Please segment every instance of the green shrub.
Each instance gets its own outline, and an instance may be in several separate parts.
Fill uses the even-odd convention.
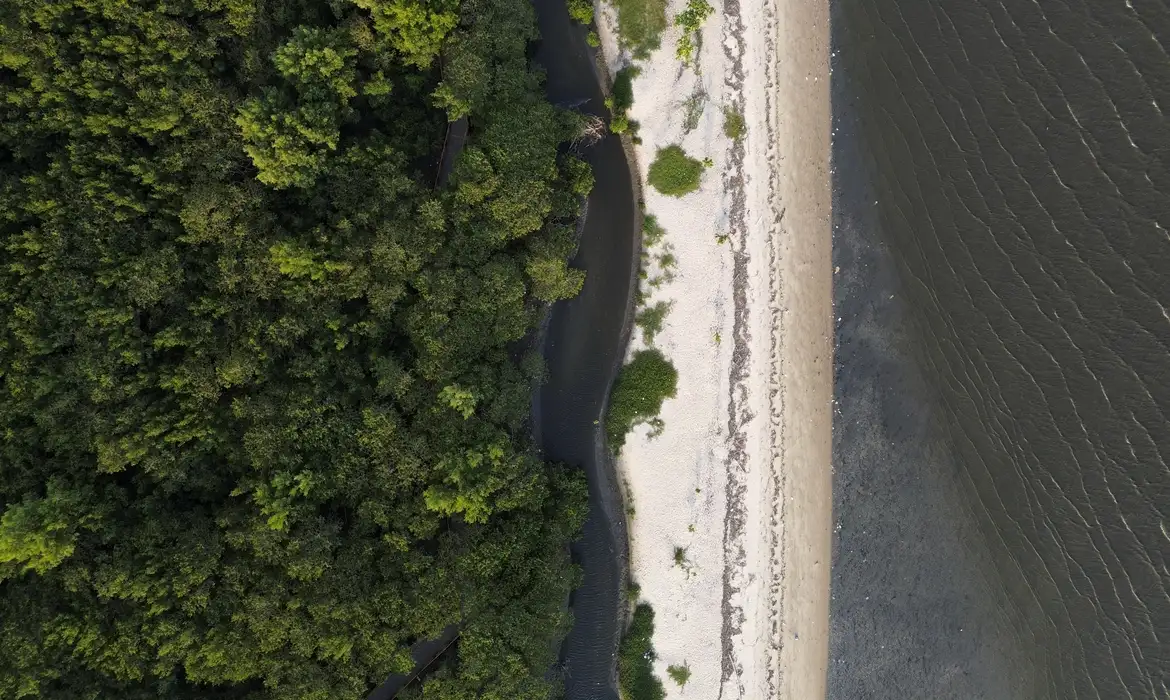
[[[647,344],[653,344],[655,336],[662,330],[666,316],[670,309],[671,305],[669,302],[659,302],[654,305],[644,309],[638,312],[635,319],[635,323],[642,329]]]
[[[612,110],[622,113],[626,112],[632,107],[634,100],[632,88],[632,80],[642,73],[639,67],[631,65],[618,70],[614,78],[612,96]]]
[[[731,107],[724,107],[724,120],[723,129],[726,136],[733,141],[739,140],[743,135],[746,129],[746,125],[743,115],[738,111]]]
[[[586,38],[586,43],[591,47],[595,48],[600,47],[601,43],[599,35],[594,31],[588,31]]]
[[[586,26],[591,24],[594,19],[594,8],[591,0],[568,0],[567,5],[568,13],[572,19]]]
[[[662,682],[653,673],[653,662],[655,658],[652,643],[654,612],[648,604],[643,603],[636,606],[630,626],[620,645],[618,662],[619,690],[622,700],[663,700],[665,692]]]
[[[640,69],[635,66],[627,66],[616,73],[614,80],[612,93],[605,100],[605,106],[611,112],[610,131],[615,134],[630,133],[636,136],[637,122],[628,119],[628,110],[633,106],[633,97],[632,82],[635,77],[640,74]]]
[[[611,393],[609,411],[606,421],[606,429],[611,447],[618,451],[624,444],[626,435],[636,424],[649,421],[657,416],[665,399],[675,396],[678,376],[675,367],[656,348],[637,351],[631,361],[621,369]]]
[[[668,666],[667,671],[668,675],[681,687],[685,686],[690,677],[691,673],[689,667],[685,664],[681,666],[677,665],[672,665]]]
[[[671,145],[658,151],[655,159],[649,168],[648,183],[664,195],[680,197],[698,189],[704,166],[702,162],[688,156],[679,145]]]

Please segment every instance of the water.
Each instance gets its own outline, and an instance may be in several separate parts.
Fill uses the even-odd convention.
[[[835,504],[841,525],[834,563],[830,680],[832,698],[1170,698],[1170,469],[1170,129],[1170,6],[1146,0],[835,0],[836,222],[839,332]]]
[[[546,459],[582,467],[589,482],[589,513],[580,539],[572,545],[573,558],[583,576],[570,601],[574,624],[564,642],[557,671],[564,682],[566,700],[617,700],[615,661],[625,603],[624,589],[627,553],[624,513],[613,465],[604,441],[601,419],[609,388],[620,366],[630,331],[640,238],[631,172],[618,136],[609,135],[581,153],[591,165],[597,182],[591,192],[579,249],[571,265],[587,272],[583,288],[575,298],[557,303],[551,311],[543,348],[549,375],[534,408],[537,438]],[[564,0],[540,0],[534,3],[541,39],[534,56],[546,73],[545,93],[553,104],[570,105],[587,114],[605,114],[604,102],[592,52],[587,46],[584,29],[569,20]]]

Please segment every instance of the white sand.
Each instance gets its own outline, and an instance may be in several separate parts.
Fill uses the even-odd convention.
[[[640,122],[638,158],[643,181],[657,148],[679,142],[691,156],[715,160],[698,191],[678,200],[645,189],[646,208],[667,230],[666,242],[677,259],[673,280],[651,292],[651,301],[670,300],[673,306],[656,343],[679,369],[678,394],[663,406],[664,433],[650,440],[644,426],[630,436],[619,464],[635,514],[629,521],[632,577],[656,612],[656,666],[670,697],[816,700],[825,696],[830,538],[832,325],[830,251],[828,0],[711,0],[716,10],[705,26],[698,70],[682,68],[673,55],[678,32],[672,28],[634,83],[633,119]],[[747,137],[737,146],[722,134],[724,105],[738,106],[747,119]],[[698,128],[684,134],[684,100],[700,87],[709,95]],[[614,42],[612,13],[604,12],[599,25],[611,71],[625,64]],[[682,690],[664,673],[670,664],[688,665],[693,675]],[[675,565],[674,547],[686,548],[686,565]],[[682,9],[686,0],[670,0],[669,18]],[[645,345],[637,336],[630,352]]]

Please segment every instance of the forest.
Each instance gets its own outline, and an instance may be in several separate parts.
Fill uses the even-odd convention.
[[[537,36],[529,0],[4,0],[0,5],[0,605],[0,699],[351,700],[413,666],[408,647],[458,623],[461,634],[449,655],[399,697],[544,699],[557,691],[547,672],[570,619],[564,603],[576,577],[565,547],[584,521],[585,486],[577,470],[541,461],[527,427],[531,391],[544,369],[527,342],[549,303],[576,294],[583,274],[568,267],[581,200],[593,183],[588,166],[563,147],[580,133],[580,118],[549,105],[525,50]],[[448,179],[439,166],[449,123],[466,117],[471,134]]]

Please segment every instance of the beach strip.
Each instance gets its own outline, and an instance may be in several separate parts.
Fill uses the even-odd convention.
[[[674,55],[678,29],[663,34],[663,46],[639,65],[630,117],[639,123],[638,168],[643,181],[658,149],[679,144],[691,157],[712,159],[698,191],[676,199],[644,187],[645,208],[664,228],[672,269],[651,291],[651,301],[670,303],[669,315],[653,343],[675,364],[679,375],[677,395],[663,405],[661,433],[654,437],[645,425],[630,435],[618,461],[627,499],[632,579],[656,612],[655,670],[665,682],[668,697],[819,699],[826,695],[831,509],[832,293],[829,160],[830,150],[828,0],[712,0],[716,11],[704,27],[696,64],[684,69]],[[612,12],[601,13],[600,33],[611,73],[626,64],[614,38]],[[726,113],[742,114],[747,132],[737,139],[723,133]],[[650,251],[648,278],[662,276],[660,248]],[[667,678],[671,665],[690,670],[685,688]],[[685,0],[670,0],[668,18],[683,10]],[[649,345],[637,331],[630,353]]]

